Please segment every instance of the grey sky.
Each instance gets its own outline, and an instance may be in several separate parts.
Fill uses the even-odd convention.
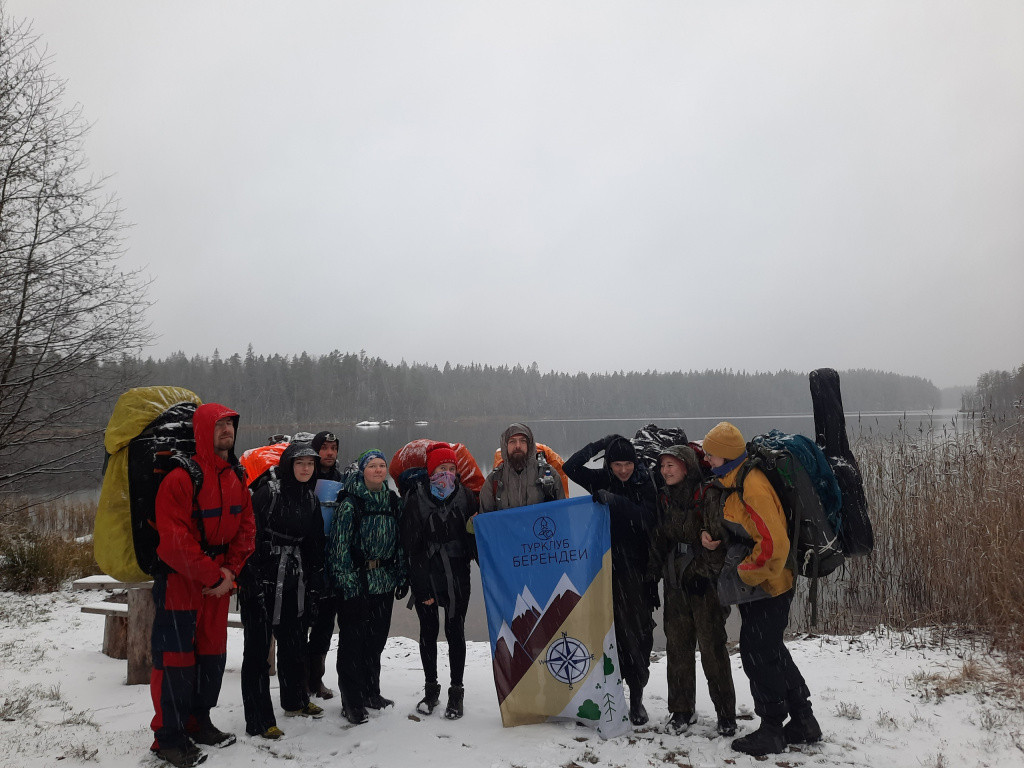
[[[154,354],[236,352],[359,351],[393,360],[539,364],[542,370],[877,368],[924,376],[941,386],[972,382],[984,370],[1016,367],[1024,355],[1024,2],[422,2],[166,2],[6,0],[11,15],[31,17],[53,56],[53,68],[94,125],[87,148],[93,170],[110,175],[130,223],[128,261],[152,275]]]

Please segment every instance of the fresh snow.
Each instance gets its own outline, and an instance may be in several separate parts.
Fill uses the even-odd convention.
[[[659,732],[666,715],[665,658],[654,662],[646,702],[654,726],[605,742],[588,729],[563,722],[503,729],[496,702],[487,642],[470,643],[466,676],[466,715],[461,721],[446,721],[440,708],[427,718],[413,714],[423,685],[416,642],[399,636],[390,639],[383,658],[382,691],[398,703],[361,726],[343,726],[337,697],[325,703],[326,717],[318,721],[278,716],[286,737],[275,743],[245,736],[240,693],[241,630],[231,629],[221,704],[212,715],[217,726],[240,734],[237,745],[210,752],[210,768],[249,768],[253,766],[420,768],[585,768],[589,766],[847,766],[885,768],[1024,766],[1024,713],[1003,689],[1010,678],[983,644],[939,648],[925,634],[899,635],[877,632],[851,638],[809,637],[789,642],[789,649],[808,680],[825,740],[759,761],[731,751],[728,739],[715,738],[713,711],[698,663],[698,723],[682,738]],[[103,618],[78,610],[95,595],[63,592],[31,596],[0,592],[0,766],[21,768],[86,766],[155,768],[163,763],[148,753],[152,711],[148,686],[124,686],[126,662],[102,655]],[[739,704],[740,735],[754,727],[751,698],[737,655],[732,657]],[[976,682],[940,686],[941,680],[960,677],[966,662]],[[441,643],[442,682],[448,654]]]

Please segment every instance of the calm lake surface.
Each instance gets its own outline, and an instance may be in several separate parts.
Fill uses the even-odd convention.
[[[528,422],[538,442],[544,443],[566,458],[584,445],[610,433],[617,433],[630,437],[647,424],[684,429],[690,440],[699,440],[720,421],[731,421],[748,438],[775,428],[814,437],[813,414],[755,417],[709,416],[705,417],[571,420],[536,420]],[[425,426],[403,423],[373,428],[356,427],[352,424],[304,425],[298,428],[313,432],[328,428],[337,434],[341,443],[339,460],[347,462],[369,448],[380,448],[390,459],[405,443],[421,438],[463,443],[477,461],[485,475],[490,471],[501,434],[509,423],[493,421],[467,423],[455,421],[431,423]],[[930,430],[941,435],[944,429],[964,428],[968,421],[958,417],[955,410],[867,413],[847,413],[847,433],[852,443],[858,434],[886,437],[900,430],[925,440]],[[488,637],[479,572],[474,564],[472,571],[472,596],[466,623],[466,635],[469,640],[486,641]],[[391,635],[418,639],[419,627],[414,611],[407,609],[405,600],[395,603]],[[239,432],[237,452],[265,444],[270,433],[298,431],[294,426],[257,429],[246,427],[243,414]],[[665,650],[661,612],[659,608],[656,612],[655,650]],[[734,610],[728,624],[730,639],[738,639],[739,621],[738,612]],[[570,496],[582,495],[584,490],[570,483]]]

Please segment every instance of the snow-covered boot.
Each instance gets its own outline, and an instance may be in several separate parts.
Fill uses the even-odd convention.
[[[208,713],[197,715],[194,721],[195,727],[188,728],[188,735],[194,743],[221,748],[234,744],[237,740],[235,734],[222,731],[212,724]]]
[[[423,699],[417,704],[416,709],[419,714],[430,715],[438,705],[441,688],[440,684],[436,681],[427,681],[425,684],[425,693]]]
[[[323,683],[323,677],[326,672],[326,655],[318,655],[310,658],[310,667],[309,694],[326,700],[333,698],[334,692]]]
[[[673,713],[666,726],[666,730],[670,733],[676,735],[681,735],[687,732],[690,725],[696,722],[697,718],[695,713],[686,713],[679,712]]]
[[[790,721],[784,725],[784,733],[787,744],[814,743],[821,739],[822,733],[820,726],[814,715],[810,699],[810,692],[806,685],[787,691],[787,702],[790,714]]]
[[[642,698],[643,694],[643,687],[637,686],[629,686],[630,695],[629,718],[632,724],[637,726],[646,724],[649,720],[649,716],[643,704]]]
[[[444,715],[445,719],[454,720],[461,718],[464,713],[463,707],[464,693],[464,686],[458,685],[454,685],[449,687],[448,694],[448,700]]]
[[[158,757],[177,768],[192,768],[205,762],[207,758],[207,754],[199,749],[191,740],[187,739],[182,747],[158,748],[153,750]]]

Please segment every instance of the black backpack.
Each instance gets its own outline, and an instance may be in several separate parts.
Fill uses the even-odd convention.
[[[174,468],[182,467],[189,473],[193,488],[193,514],[198,510],[198,494],[203,482],[203,471],[191,457],[195,452],[192,418],[196,407],[195,403],[179,403],[165,411],[142,432],[130,442],[128,449],[128,484],[132,523],[132,535],[137,563],[144,572],[151,576],[169,572],[169,568],[159,560],[156,552],[159,540],[155,522],[155,502],[160,483]],[[205,531],[199,516],[201,537],[205,542]]]

